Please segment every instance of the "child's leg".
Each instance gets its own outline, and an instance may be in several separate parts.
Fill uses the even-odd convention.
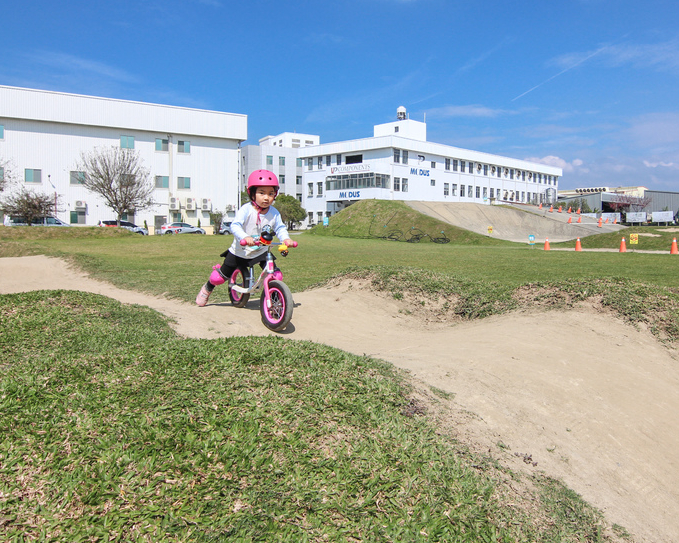
[[[196,298],[196,304],[201,307],[205,306],[215,286],[222,284],[229,278],[235,269],[236,268],[229,265],[228,263],[236,257],[232,253],[228,252],[222,265],[216,264],[218,265],[213,266],[213,270],[208,280],[201,288]]]

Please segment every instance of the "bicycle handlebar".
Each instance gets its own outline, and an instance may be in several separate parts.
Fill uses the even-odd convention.
[[[261,240],[257,238],[253,238],[255,239],[255,245],[260,246],[258,245],[262,245]],[[240,245],[243,246],[247,246],[247,243],[244,238],[240,240]],[[298,246],[298,243],[294,240],[291,246],[293,247],[293,248]],[[281,243],[273,242],[268,245],[284,245]]]

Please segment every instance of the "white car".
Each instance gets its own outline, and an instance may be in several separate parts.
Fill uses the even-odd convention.
[[[120,220],[120,227],[130,230],[130,231],[144,235],[148,235],[148,231],[144,228],[136,225],[128,221]],[[98,226],[103,227],[117,227],[118,225],[116,220],[104,220],[99,222]]]
[[[71,225],[53,216],[44,216],[33,220],[32,225],[35,226],[63,226],[70,227]],[[28,224],[25,218],[13,216],[5,216],[4,223],[5,226],[27,226]]]
[[[196,234],[206,234],[206,231],[201,228],[196,227],[191,225],[187,223],[179,222],[172,222],[174,223],[165,224],[161,226],[161,234],[183,234],[187,233]]]

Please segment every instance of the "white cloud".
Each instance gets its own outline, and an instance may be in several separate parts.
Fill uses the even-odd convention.
[[[137,77],[123,70],[104,63],[64,53],[44,51],[38,51],[26,55],[30,60],[43,64],[63,73],[67,72],[72,73],[87,74],[127,83],[137,82]]]
[[[573,161],[569,162],[562,158],[551,155],[541,158],[537,157],[530,157],[525,159],[525,160],[537,163],[560,168],[566,173],[571,173],[578,169],[586,172],[590,170],[580,167],[584,165],[583,159],[574,159]]]
[[[643,163],[646,167],[651,168],[655,168],[662,167],[678,169],[679,168],[679,164],[677,164],[673,162],[650,162],[646,160],[643,160]]]
[[[515,112],[499,109],[494,109],[479,105],[465,105],[461,106],[447,106],[439,108],[434,108],[427,111],[427,114],[436,117],[464,117],[487,118],[492,118],[508,114],[515,114]]]

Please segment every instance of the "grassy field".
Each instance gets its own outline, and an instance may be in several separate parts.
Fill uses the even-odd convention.
[[[399,371],[376,360],[309,343],[272,338],[188,340],[177,337],[159,314],[90,294],[54,291],[0,296],[0,541],[91,541],[620,541],[626,539],[624,527],[607,527],[601,515],[556,481],[509,472],[490,457],[475,455],[436,426],[435,413],[445,412],[447,398],[437,390],[417,391]],[[631,321],[647,321],[661,338],[676,342],[679,303],[674,256],[646,254],[547,252],[485,238],[449,243],[405,243],[369,237],[345,238],[308,232],[297,237],[301,246],[280,263],[293,290],[305,289],[340,273],[349,273],[399,297],[449,297],[451,313],[460,318],[476,318],[530,304],[560,306],[593,296]],[[69,259],[89,272],[123,287],[191,301],[231,239],[218,236],[141,236],[114,229],[0,228],[0,256],[47,254]],[[417,219],[392,217],[389,224],[402,231]]]

